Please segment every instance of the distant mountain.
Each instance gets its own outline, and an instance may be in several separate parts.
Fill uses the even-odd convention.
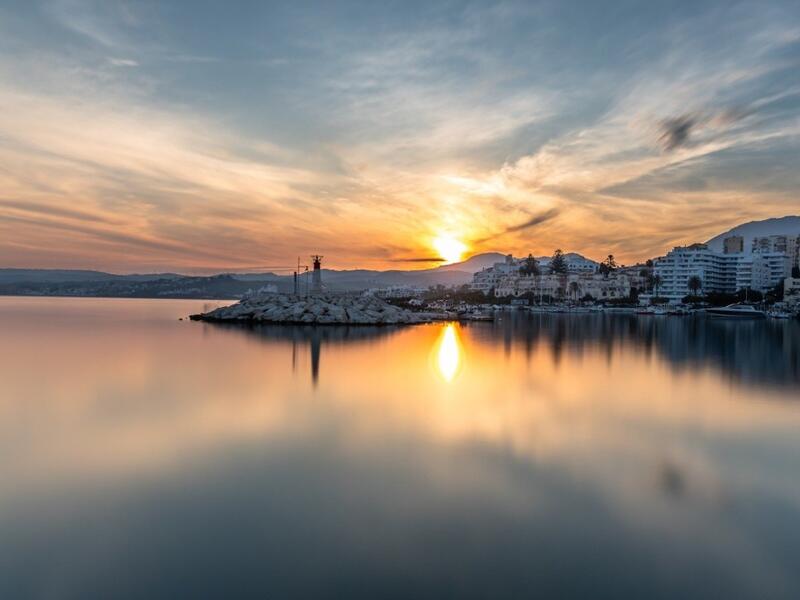
[[[270,273],[230,273],[211,276],[190,276],[171,273],[122,275],[88,270],[7,269],[0,269],[0,295],[135,297],[212,298],[237,298],[250,290],[256,290],[266,285],[274,285],[280,292],[290,292],[293,288],[293,276]],[[470,283],[474,273],[505,260],[506,255],[494,252],[475,255],[462,262],[418,270],[390,270],[384,271],[360,269],[350,270],[322,269],[323,286],[332,291],[352,291],[395,286],[428,287],[438,285],[452,286]],[[299,281],[301,290],[306,286],[304,274]],[[573,253],[564,255],[568,258],[584,258]],[[550,257],[541,257],[545,262]]]
[[[87,270],[13,269],[0,269],[0,295],[135,297],[212,298],[238,298],[249,290],[256,290],[266,285],[275,285],[280,292],[290,292],[293,288],[293,276],[264,273],[224,274],[204,277],[181,275],[172,273],[123,275]],[[326,288],[333,291],[353,291],[379,287],[400,286],[427,287],[438,285],[459,285],[471,281],[473,273],[504,258],[501,253],[488,253],[475,256],[461,263],[420,270],[339,270],[323,269],[322,278]],[[307,284],[302,276],[300,282],[301,289]]]
[[[456,263],[440,266],[430,270],[441,272],[448,271],[461,271],[473,274],[498,262],[501,262],[505,260],[506,255],[498,252],[489,252],[475,255],[464,261]]]
[[[122,280],[133,281],[149,281],[161,279],[175,279],[183,276],[172,273],[150,274],[134,274],[122,275],[90,270],[38,269],[0,268],[0,283],[24,283],[87,282]]]
[[[492,252],[475,255],[464,261],[427,269],[413,270],[402,270],[398,269],[383,271],[362,269],[348,270],[340,270],[322,269],[322,279],[327,289],[343,291],[366,289],[379,287],[400,286],[428,287],[435,285],[459,285],[470,282],[474,273],[505,259],[505,254]],[[288,291],[293,284],[291,276],[281,276],[270,273],[261,274],[251,273],[231,275],[236,279],[253,282],[268,281],[277,285],[281,291]],[[305,284],[301,277],[301,286]]]
[[[750,253],[752,239],[755,237],[760,237],[772,235],[784,235],[789,234],[800,235],[800,216],[786,216],[779,218],[774,218],[758,221],[754,221],[739,225],[729,230],[714,237],[707,242],[708,246],[713,250],[721,252],[723,248],[724,239],[731,236],[740,235],[744,238],[744,249],[746,253]]]

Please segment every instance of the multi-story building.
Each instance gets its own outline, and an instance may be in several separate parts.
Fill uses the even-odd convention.
[[[753,238],[751,248],[752,253],[757,253],[761,254],[768,253],[781,253],[787,255],[790,261],[790,268],[794,266],[798,266],[800,259],[800,233],[796,235],[774,235],[758,237]]]
[[[508,254],[503,262],[499,262],[490,267],[485,268],[477,272],[473,276],[473,280],[470,286],[472,290],[480,291],[486,294],[500,285],[502,279],[508,275],[518,273],[521,265],[521,261]]]
[[[496,291],[502,287],[502,295],[513,295],[507,292],[516,286],[516,278],[525,260],[524,258],[517,259],[508,254],[503,262],[499,262],[474,274],[471,289],[488,293],[493,289]],[[568,274],[590,274],[596,272],[599,264],[576,253],[565,253],[564,258]],[[548,274],[551,257],[538,257],[537,261],[543,277]]]
[[[626,275],[613,273],[607,277],[599,274],[591,273],[575,273],[522,276],[518,273],[504,276],[494,290],[495,297],[521,296],[528,294],[539,297],[566,298],[579,299],[589,295],[596,299],[624,298],[630,296],[631,286],[630,278]]]
[[[738,235],[728,237],[723,240],[723,252],[726,254],[736,254],[744,252],[744,240],[743,236]]]
[[[654,272],[661,278],[658,294],[675,302],[690,294],[689,282],[694,277],[700,278],[702,292],[734,293],[739,290],[746,289],[764,292],[778,285],[790,272],[790,260],[786,253],[759,250],[750,254],[739,253],[715,252],[705,244],[693,244],[689,246],[675,248],[665,256],[655,260]],[[728,244],[728,237],[725,241],[725,248],[737,247],[739,242]]]
[[[736,279],[736,290],[745,289],[756,290],[762,292],[772,289],[781,284],[791,270],[791,261],[787,254],[780,252],[759,252],[746,256],[741,256],[737,264]]]
[[[713,252],[706,244],[693,244],[685,247],[676,247],[665,256],[655,260],[654,272],[661,279],[657,295],[678,301],[691,293],[689,282],[692,277],[699,277],[703,292],[736,292],[736,283],[737,265],[740,255]]]

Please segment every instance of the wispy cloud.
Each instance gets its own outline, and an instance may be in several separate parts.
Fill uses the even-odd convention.
[[[109,63],[114,66],[119,67],[136,67],[140,64],[135,60],[131,59],[117,58],[109,58]]]
[[[145,5],[87,0],[51,0],[30,21],[0,27],[0,263],[21,266],[76,264],[113,270],[279,264],[287,257],[319,249],[338,266],[434,262],[431,240],[446,233],[472,243],[475,250],[547,253],[558,247],[629,261],[658,254],[674,243],[702,239],[737,221],[796,211],[797,169],[791,168],[800,129],[800,91],[791,78],[799,63],[800,19],[793,4],[776,0],[764,6],[723,10],[709,3],[690,11],[642,5],[628,20],[598,15],[586,21],[556,2],[427,6],[419,11],[361,10],[356,21],[340,6],[318,11],[251,6],[221,13],[204,6],[181,12],[187,22],[176,23],[172,4]]]

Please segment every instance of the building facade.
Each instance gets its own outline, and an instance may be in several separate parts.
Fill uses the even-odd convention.
[[[743,236],[731,236],[724,239],[723,244],[724,250],[722,251],[726,254],[736,254],[744,252],[744,240]]]
[[[597,300],[628,298],[631,292],[631,282],[629,277],[623,274],[617,274],[613,273],[607,277],[596,273],[576,273],[537,275],[525,276],[516,273],[504,276],[494,288],[494,296],[499,297],[516,297],[526,295],[542,298],[558,298],[568,300],[580,300],[588,295]]]
[[[789,258],[791,267],[800,265],[800,232],[796,235],[773,235],[753,238],[751,248],[751,252],[755,254],[775,253],[784,254]]]
[[[786,253],[771,251],[769,246],[759,246],[758,250],[749,254],[726,251],[740,246],[738,239],[729,244],[730,237],[725,239],[723,253],[713,251],[705,244],[694,244],[683,247],[676,247],[665,256],[655,260],[654,271],[660,278],[658,295],[667,298],[671,301],[678,301],[693,292],[688,285],[694,276],[700,279],[702,293],[734,293],[740,290],[746,289],[764,292],[780,284],[791,272],[791,259]]]
[[[713,252],[706,244],[693,244],[685,247],[676,247],[665,256],[655,260],[654,273],[660,280],[656,295],[675,301],[679,300],[691,293],[689,282],[694,277],[699,277],[703,292],[735,292],[738,260],[739,255]]]
[[[513,292],[521,286],[524,290],[533,284],[523,281],[525,277],[520,276],[520,269],[524,264],[525,258],[515,258],[511,255],[507,255],[504,260],[475,273],[469,288],[487,294],[494,290],[495,296],[519,295],[526,292]],[[599,264],[576,253],[565,253],[564,257],[568,275],[587,275],[596,273]],[[549,276],[550,257],[540,257],[536,259],[541,273],[540,278],[547,289],[556,290],[555,283],[551,284],[545,278]]]

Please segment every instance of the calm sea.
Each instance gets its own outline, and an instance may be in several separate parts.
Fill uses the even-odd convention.
[[[735,322],[698,318],[505,313],[494,323],[420,325],[406,328],[225,326],[177,320],[220,302],[153,300],[0,298],[0,597],[5,599],[342,598],[800,598],[800,321]]]

